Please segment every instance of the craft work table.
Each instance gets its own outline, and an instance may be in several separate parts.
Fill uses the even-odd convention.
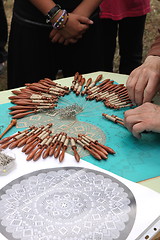
[[[94,72],[96,73],[85,74],[84,76],[87,80],[90,76],[91,77],[94,79],[100,74],[104,75],[103,76],[103,79],[107,79],[108,78],[115,81],[116,82],[120,84],[121,83],[125,84],[126,81],[128,77],[127,75],[118,74],[114,73],[102,72]],[[140,184],[148,187],[158,192],[160,192],[160,176],[156,176],[149,179],[143,179],[140,181],[139,182]],[[4,104],[9,103],[9,101],[8,97],[12,95],[11,90],[6,90],[8,91],[1,91],[0,94],[0,104]],[[71,85],[73,78],[74,77],[71,77],[67,78],[61,79],[54,81],[59,83],[63,86],[71,86]],[[8,133],[4,136],[9,136],[10,133]],[[1,118],[0,125],[2,125],[2,120]],[[5,125],[3,129],[5,129],[6,126]],[[157,101],[158,97],[155,101]],[[117,110],[117,114],[118,116],[118,112]]]
[[[7,174],[0,175],[0,189],[7,184],[10,185],[10,175],[14,186],[19,185],[13,179],[19,178],[25,182],[25,179],[21,178],[27,174],[34,180],[35,176],[30,172],[40,171],[40,176],[43,175],[42,169],[63,167],[67,173],[69,167],[73,168],[81,168],[82,174],[83,177],[83,168],[90,168],[95,172],[101,170],[102,174],[110,173],[111,179],[117,177],[117,181],[121,181],[129,188],[131,188],[136,197],[136,201],[138,204],[138,216],[133,230],[129,236],[126,231],[125,235],[117,239],[130,240],[143,240],[147,239],[152,240],[158,240],[155,238],[147,238],[146,231],[150,231],[149,225],[158,217],[157,211],[160,212],[160,208],[156,209],[156,206],[158,206],[160,189],[160,159],[159,161],[160,151],[158,141],[160,141],[160,134],[148,133],[139,140],[135,139],[130,132],[122,126],[120,126],[109,121],[104,121],[101,113],[105,112],[111,114],[114,110],[109,110],[103,106],[103,103],[98,102],[94,110],[94,105],[93,101],[87,101],[86,106],[84,103],[84,96],[82,102],[80,101],[81,96],[77,96],[71,92],[71,96],[66,96],[66,102],[70,102],[75,98],[77,103],[83,103],[88,109],[89,107],[92,111],[83,116],[79,115],[78,120],[82,125],[75,126],[75,129],[82,128],[84,122],[86,122],[86,130],[91,127],[91,131],[99,131],[99,133],[106,137],[106,145],[116,150],[115,156],[109,156],[107,161],[98,161],[89,156],[84,156],[79,163],[74,161],[70,153],[67,153],[63,163],[59,163],[58,161],[53,161],[53,165],[48,159],[41,159],[37,162],[31,161],[30,162],[24,161],[24,157],[22,152],[18,152],[20,149],[14,149],[13,153],[17,156],[18,154],[18,162],[16,172],[12,171]],[[9,96],[13,95],[10,90],[0,92],[0,125],[2,126],[0,134],[2,133],[11,119],[8,108],[10,104]],[[110,79],[119,84],[125,84],[128,77],[127,75],[105,72],[96,72],[94,73],[84,74],[85,79],[91,78],[95,79],[99,74],[103,74],[103,79]],[[146,198],[150,190],[153,201],[153,209],[149,208],[147,214],[152,216],[145,221],[149,222],[144,222],[144,216],[143,207],[147,207],[151,200]],[[7,137],[20,130],[18,129],[20,128],[24,129],[26,125],[25,118],[17,123],[19,128],[14,127],[6,133],[4,137]],[[67,86],[70,87],[74,77],[59,79],[55,81],[63,86]],[[78,237],[78,228],[74,228],[77,235],[76,240],[81,239],[86,240],[91,239],[84,236]],[[123,112],[128,109],[124,108],[123,110],[116,110],[115,114],[123,118]],[[29,123],[33,125],[34,121],[39,121],[35,113],[35,118],[30,116]],[[136,213],[133,206],[131,220],[135,217]],[[49,240],[51,239],[44,236],[42,236],[37,240]],[[100,235],[96,235],[94,240],[103,240],[104,238],[100,238]],[[159,95],[154,98],[155,103],[159,103]],[[1,234],[5,230],[0,228],[0,238],[5,240]],[[10,233],[7,236],[9,240],[14,239]],[[130,223],[126,230],[130,233],[131,229]],[[160,218],[158,222],[157,229],[160,229]],[[65,228],[61,233],[65,235]],[[29,240],[33,238],[24,238],[23,239]],[[87,120],[87,114],[91,115]],[[64,238],[52,238],[56,240]],[[123,185],[121,187],[127,191]],[[102,124],[100,119],[103,119]],[[133,205],[136,204],[133,200]],[[1,204],[0,206],[0,213],[1,211]],[[105,238],[107,240],[112,238]],[[86,174],[90,174],[87,171]],[[97,216],[95,213],[95,219]],[[105,138],[103,140],[105,143]]]

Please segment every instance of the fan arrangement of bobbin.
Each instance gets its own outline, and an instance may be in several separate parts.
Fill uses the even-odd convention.
[[[52,133],[49,129],[52,125],[51,123],[44,126],[38,127],[32,126],[25,130],[17,133],[9,137],[3,138],[5,139],[0,140],[0,148],[3,149],[7,148],[12,149],[18,147],[23,147],[22,150],[27,156],[26,160],[29,161],[33,159],[34,161],[38,160],[42,156],[43,160],[44,159],[49,156],[54,156],[55,158],[59,158],[59,161],[62,162],[64,158],[64,156],[70,142],[70,144],[75,158],[78,163],[80,161],[80,157],[77,151],[77,144],[78,144],[88,151],[94,158],[98,160],[107,159],[109,154],[115,154],[115,151],[111,148],[100,143],[95,139],[83,134],[79,134],[77,138],[69,137],[64,131],[58,134],[52,135]]]
[[[129,98],[128,93],[126,87],[122,84],[114,84],[114,82],[109,79],[104,79],[101,83],[97,84],[102,78],[102,75],[98,75],[96,79],[92,81],[91,77],[87,81],[80,73],[76,73],[72,82],[72,85],[70,89],[66,86],[62,86],[59,84],[54,82],[50,79],[47,78],[43,79],[36,83],[29,84],[25,84],[26,87],[17,91],[16,89],[11,92],[16,95],[8,97],[15,106],[10,107],[9,110],[11,110],[9,114],[14,115],[11,117],[17,119],[22,118],[30,114],[37,113],[44,109],[54,109],[57,105],[59,97],[63,97],[71,91],[75,92],[77,96],[81,94],[82,96],[86,95],[86,100],[91,100],[95,99],[97,101],[102,101],[107,108],[111,108],[118,109],[126,107],[131,107],[132,105],[131,101]]]
[[[55,109],[57,105],[59,98],[64,96],[72,91],[78,96],[82,96],[86,95],[86,101],[95,99],[97,101],[102,101],[107,108],[111,108],[118,109],[131,106],[133,106],[129,98],[126,87],[122,84],[114,84],[114,82],[109,79],[102,80],[102,75],[98,75],[94,81],[90,77],[87,81],[82,75],[77,72],[75,75],[70,89],[66,86],[62,86],[47,78],[43,79],[36,83],[26,84],[26,87],[19,90],[13,90],[12,93],[16,95],[8,97],[15,106],[10,107],[9,110],[11,110],[9,114],[13,115],[14,120],[24,117],[28,115],[40,112],[43,110]],[[99,160],[108,158],[108,153],[115,154],[114,150],[101,144],[101,146],[93,145],[99,141],[92,139],[88,136],[78,135],[78,138],[68,137],[66,132],[61,132],[52,136],[50,131],[48,130],[44,133],[46,126],[37,129],[34,125],[27,130],[20,132],[15,136],[13,135],[8,142],[8,138],[1,140],[1,148],[9,147],[11,149],[17,147],[23,147],[22,151],[28,154],[27,161],[32,159],[36,161],[41,155],[43,158],[54,155],[55,158],[59,157],[59,161],[63,161],[65,152],[70,141],[73,152],[76,160],[79,161],[80,157],[76,149],[76,143],[81,145],[85,149],[95,158]],[[102,115],[106,118],[116,123],[123,125],[123,120],[114,115],[110,116],[103,113]],[[62,116],[67,113],[62,109]],[[67,108],[70,111],[69,105]],[[72,114],[68,115],[72,117]]]

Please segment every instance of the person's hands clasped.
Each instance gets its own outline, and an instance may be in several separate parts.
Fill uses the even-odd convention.
[[[63,37],[59,31],[60,30],[53,29],[50,34],[51,37],[52,34],[51,41],[54,43],[61,43],[59,44],[67,45],[71,43],[76,43],[78,41],[78,37],[76,40],[76,38],[72,38],[66,39]]]
[[[67,39],[64,38],[59,30],[53,29],[50,34],[51,36],[52,34],[52,38],[50,37],[52,42],[55,42],[60,43],[64,45],[72,44],[77,42],[81,37],[82,39],[82,36],[79,36],[75,38],[71,38]]]
[[[86,17],[78,15],[78,14],[71,13],[70,12],[68,21],[65,27],[58,30],[53,28],[49,36],[52,42],[64,43],[66,45],[69,43],[74,43],[78,41],[89,27],[90,24],[93,24],[93,21]]]
[[[160,106],[147,102],[138,107],[137,108],[126,111],[124,115],[124,122],[125,126],[128,130],[132,132],[132,133],[136,138],[140,138],[141,137],[141,133],[145,131],[159,132],[160,134]]]
[[[138,105],[139,105],[146,102],[150,102],[160,88],[160,57],[158,56],[148,56],[143,64],[131,72],[131,73],[127,81],[126,85],[128,92],[130,98],[132,102]]]

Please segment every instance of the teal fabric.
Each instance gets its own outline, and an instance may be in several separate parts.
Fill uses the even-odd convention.
[[[71,93],[63,98],[65,99],[59,100],[58,107],[64,107],[64,102],[68,102],[69,105],[75,103],[79,104],[84,106],[84,111],[80,114],[77,115],[77,120],[85,122],[95,125],[101,129],[105,133],[106,137],[106,145],[114,149],[116,153],[115,155],[109,154],[108,159],[99,161],[95,159],[90,155],[83,158],[84,160],[127,179],[136,182],[155,177],[160,175],[160,134],[154,133],[143,133],[141,139],[137,139],[126,129],[122,126],[109,121],[102,117],[102,113],[112,114],[116,115],[121,118],[123,118],[123,114],[127,109],[118,110],[110,109],[106,108],[102,102],[90,101],[86,101],[84,97],[78,96],[78,98],[75,94]],[[11,116],[8,109],[12,104],[8,103],[0,105],[0,125],[5,126],[1,129],[1,133],[5,128],[11,121]],[[18,131],[14,126],[5,136],[9,136]],[[24,128],[19,129],[21,132]]]

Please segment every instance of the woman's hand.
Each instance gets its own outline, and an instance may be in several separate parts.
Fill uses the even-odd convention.
[[[150,103],[147,102],[138,107],[137,108],[126,111],[125,114],[124,123],[126,127],[136,138],[140,138],[143,131],[148,131],[159,132],[160,134],[160,106]]]
[[[76,38],[72,38],[66,39],[63,37],[59,31],[60,30],[56,30],[54,28],[50,34],[51,35],[52,35],[51,41],[54,42],[60,43],[66,45],[75,43],[81,38],[83,37],[81,35]]]
[[[86,17],[78,15],[79,14],[70,13],[69,16],[69,18],[65,27],[58,30],[57,29],[53,29],[51,32],[49,37],[50,37],[52,42],[56,42],[63,43],[66,41],[64,40],[68,40],[67,43],[74,43],[78,41],[89,27],[89,25],[93,24],[93,21]]]

